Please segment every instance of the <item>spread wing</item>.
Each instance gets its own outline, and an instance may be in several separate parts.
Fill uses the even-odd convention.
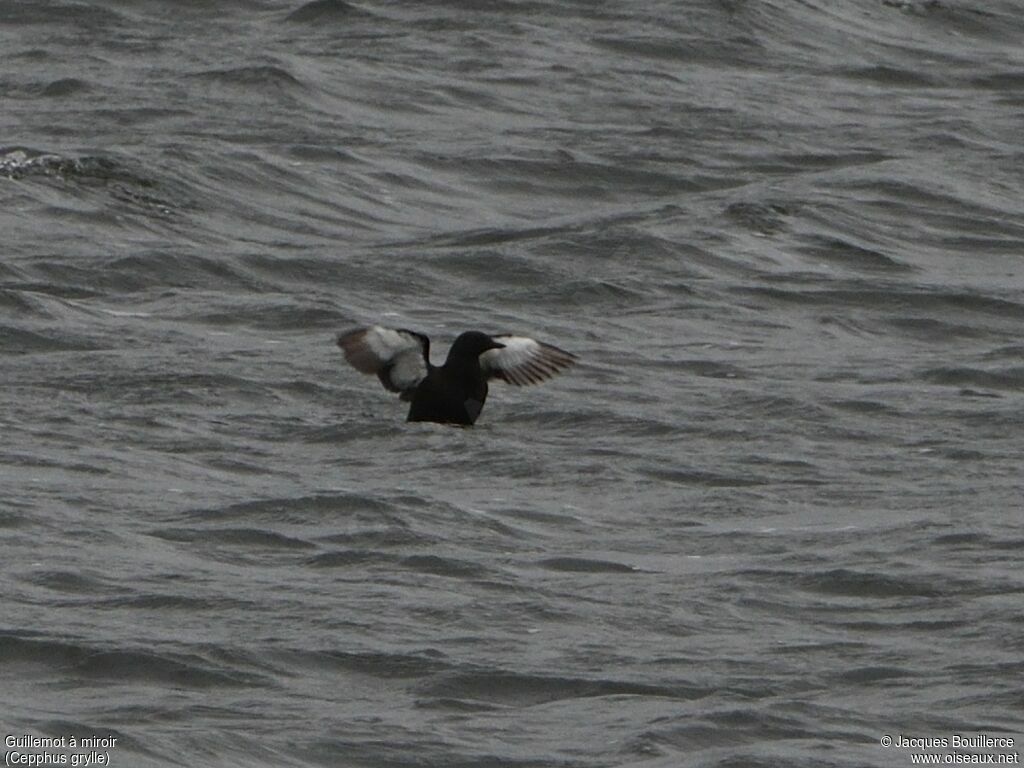
[[[520,386],[538,383],[566,370],[576,362],[576,356],[557,347],[525,337],[510,335],[495,335],[494,340],[504,345],[503,348],[489,350],[481,354],[479,358],[482,371],[490,378],[498,378],[514,385]]]
[[[348,362],[359,371],[366,374],[376,374],[384,387],[390,391],[401,393],[402,399],[409,399],[417,385],[426,377],[429,369],[429,340],[427,336],[405,329],[391,329],[375,326],[369,328],[357,329],[338,335],[337,342]]]

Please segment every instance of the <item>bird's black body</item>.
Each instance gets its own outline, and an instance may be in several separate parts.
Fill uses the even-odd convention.
[[[473,424],[479,416],[487,397],[489,379],[498,378],[515,385],[533,384],[560,372],[574,363],[576,357],[556,347],[525,337],[506,335],[493,336],[477,331],[464,332],[454,341],[443,366],[433,366],[429,359],[430,342],[426,336],[406,329],[389,329],[374,326],[341,334],[337,341],[347,360],[360,372],[377,375],[384,387],[410,402],[408,420],[434,422],[467,426]]]
[[[480,414],[488,393],[487,377],[481,368],[479,355],[491,349],[500,349],[504,347],[485,334],[478,332],[467,332],[458,337],[449,352],[446,362],[440,367],[432,366],[427,359],[427,375],[414,390],[407,421],[424,421],[466,425],[472,425]]]

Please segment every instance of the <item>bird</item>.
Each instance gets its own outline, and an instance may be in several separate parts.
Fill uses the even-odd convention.
[[[338,334],[336,341],[348,363],[363,374],[375,374],[386,389],[399,394],[400,399],[410,403],[407,421],[469,426],[474,424],[480,415],[488,393],[488,380],[499,379],[516,386],[536,384],[564,371],[576,363],[577,356],[558,347],[523,336],[508,334],[491,335],[478,331],[467,331],[458,336],[451,346],[444,364],[437,367],[430,362],[430,340],[426,335],[407,329],[373,326],[351,330]]]

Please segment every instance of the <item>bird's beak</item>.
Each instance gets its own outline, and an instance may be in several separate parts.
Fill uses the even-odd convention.
[[[492,339],[490,349],[500,349],[505,348],[506,345],[500,343],[493,340]]]

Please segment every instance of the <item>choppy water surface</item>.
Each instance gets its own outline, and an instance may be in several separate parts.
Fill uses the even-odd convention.
[[[588,2],[32,3],[0,1],[0,232],[0,428],[0,719],[5,735],[113,737],[112,766],[909,766],[911,748],[881,747],[880,737],[941,738],[982,733],[1021,741],[1024,362],[1024,153],[1021,148],[1024,6],[1019,2]],[[405,406],[340,362],[334,332],[374,321],[428,332],[440,352],[464,328],[529,333],[581,355],[576,370],[533,390],[497,387],[473,430],[404,423]]]

